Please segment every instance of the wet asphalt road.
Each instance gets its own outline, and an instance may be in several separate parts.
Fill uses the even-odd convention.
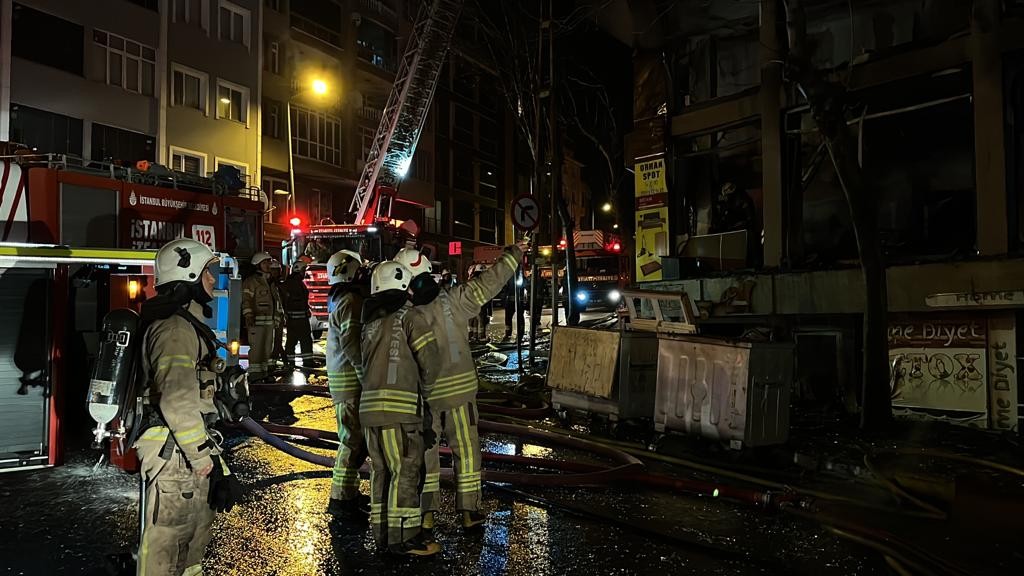
[[[493,486],[485,486],[485,508],[491,515],[483,530],[467,534],[457,526],[450,487],[443,487],[444,500],[436,534],[445,551],[434,559],[400,560],[377,554],[367,527],[335,525],[325,511],[330,487],[329,472],[283,454],[255,439],[232,437],[231,463],[247,487],[244,502],[229,513],[218,516],[204,566],[207,575],[264,575],[297,576],[366,574],[542,575],[585,574],[884,574],[876,557],[832,537],[818,527],[722,501],[625,490],[522,489],[547,501],[544,505]],[[106,465],[94,471],[95,453],[85,448],[70,455],[69,464],[61,468],[0,475],[0,574],[102,574],[105,555],[130,550],[136,538],[137,479]],[[306,397],[292,402],[300,426],[331,429],[334,414],[327,399]],[[542,457],[586,459],[508,437],[490,436],[484,439],[484,450]],[[580,516],[580,510],[610,518],[606,520]]]

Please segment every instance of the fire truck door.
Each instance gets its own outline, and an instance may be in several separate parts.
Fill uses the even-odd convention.
[[[50,370],[49,321],[49,288],[53,270],[41,268],[0,268],[0,335],[0,471],[47,464],[49,398],[47,394]]]

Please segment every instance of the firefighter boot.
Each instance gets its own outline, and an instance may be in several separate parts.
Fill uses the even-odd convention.
[[[431,556],[441,551],[441,545],[429,539],[421,532],[414,537],[399,544],[394,544],[389,546],[389,550],[392,554],[411,556]]]
[[[367,496],[360,494],[356,498],[345,500],[330,498],[327,510],[335,519],[346,521],[357,521],[364,522],[368,520],[370,509],[370,500]]]
[[[462,525],[464,529],[472,529],[480,526],[486,522],[487,518],[486,514],[484,514],[478,511],[462,511]]]

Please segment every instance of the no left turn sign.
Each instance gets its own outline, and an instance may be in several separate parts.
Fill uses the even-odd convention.
[[[522,194],[514,199],[512,203],[512,212],[511,217],[513,225],[518,229],[524,231],[532,231],[538,226],[540,219],[540,209],[539,205],[534,197],[528,194]]]

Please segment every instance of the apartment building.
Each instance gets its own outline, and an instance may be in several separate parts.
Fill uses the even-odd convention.
[[[1012,119],[1024,112],[1021,85],[1024,15],[1019,2],[939,0],[808,4],[805,15],[816,67],[845,88],[849,130],[877,215],[887,271],[893,413],[906,418],[933,419],[1001,430],[1019,430],[1024,408],[1019,390],[1024,261],[1019,128]],[[738,3],[718,0],[698,6],[681,6],[650,26],[651,35],[676,38],[670,45],[653,38],[636,39],[635,78],[634,130],[626,140],[627,162],[637,172],[637,194],[661,182],[665,200],[656,209],[636,198],[637,278],[643,280],[643,263],[657,276],[643,288],[687,293],[703,314],[701,331],[731,335],[764,334],[797,344],[797,398],[857,412],[860,392],[861,318],[866,301],[851,218],[844,193],[802,94],[782,76],[786,38],[783,2]],[[746,197],[755,219],[744,228],[754,241],[733,241],[729,235],[714,234],[719,191],[729,182]],[[646,244],[648,215],[665,242]]]
[[[0,139],[24,143],[45,151],[77,155],[89,160],[154,161],[188,172],[206,176],[222,165],[233,165],[256,182],[260,166],[259,109],[259,32],[261,5],[255,0],[96,0],[88,2],[69,2],[58,0],[2,0],[0,14]]]

